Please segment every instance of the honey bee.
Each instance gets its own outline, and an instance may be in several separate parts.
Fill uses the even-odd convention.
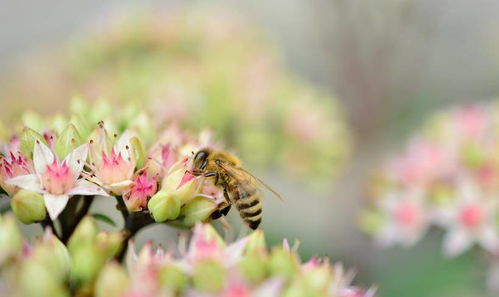
[[[259,227],[262,220],[262,204],[261,200],[262,196],[258,186],[263,186],[280,199],[282,197],[262,181],[241,167],[241,161],[233,155],[225,151],[219,151],[205,148],[198,151],[194,156],[192,174],[196,176],[202,176],[210,178],[214,178],[214,185],[223,190],[225,200],[221,203],[216,211],[212,214],[212,218],[215,219],[228,214],[232,204],[234,204],[244,222],[253,230]]]

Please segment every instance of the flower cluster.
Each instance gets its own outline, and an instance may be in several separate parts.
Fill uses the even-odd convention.
[[[387,162],[372,183],[371,196],[371,207],[364,212],[361,220],[363,228],[381,244],[385,246],[395,245],[410,246],[418,242],[432,225],[446,230],[443,240],[443,253],[449,257],[458,256],[476,244],[496,259],[499,254],[499,160],[497,152],[499,148],[499,108],[496,103],[465,106],[442,112],[434,116],[420,133],[411,140],[405,152],[399,156]]]
[[[35,67],[36,62],[31,61],[28,73],[23,73],[19,79],[8,84],[14,88],[5,98],[29,98],[36,94],[38,100],[59,98],[62,102],[76,91],[88,98],[95,99],[99,97],[121,99],[134,104],[130,111],[145,109],[152,111],[155,120],[181,123],[192,129],[208,127],[217,132],[250,165],[263,167],[282,166],[286,173],[317,183],[328,181],[340,171],[349,154],[350,140],[342,111],[337,101],[313,89],[307,84],[289,73],[282,64],[275,50],[257,30],[232,13],[222,9],[212,10],[190,6],[187,11],[167,12],[159,10],[141,15],[110,17],[108,23],[99,23],[96,32],[84,36],[79,42],[71,44],[65,58],[42,58],[43,62],[52,61],[50,65]],[[96,103],[97,114],[114,113],[112,105]],[[32,69],[47,69],[40,73]],[[34,90],[35,94],[25,94]]]
[[[5,296],[49,296],[53,297],[66,296],[126,297],[137,296],[147,297],[166,296],[224,296],[228,297],[255,296],[323,296],[346,297],[374,297],[374,289],[366,290],[350,285],[353,274],[345,271],[340,264],[330,265],[328,261],[314,257],[309,262],[301,263],[295,249],[290,249],[287,242],[268,251],[265,244],[263,231],[257,231],[231,244],[226,243],[210,225],[196,224],[188,246],[184,237],[175,249],[166,252],[160,248],[154,249],[151,243],[146,244],[137,255],[133,248],[129,250],[126,267],[111,259],[119,250],[118,242],[123,239],[121,233],[110,233],[99,231],[93,219],[89,217],[84,218],[70,239],[67,248],[47,229],[44,235],[33,244],[22,243],[21,236],[11,216],[0,217],[0,238],[10,238],[0,242],[0,275],[6,282],[0,289],[0,295]]]
[[[196,177],[189,174],[194,153],[202,148],[208,147],[217,148],[207,130],[197,135],[182,130],[173,124],[162,129],[156,129],[148,122],[131,121],[127,122],[99,121],[83,111],[68,118],[60,116],[47,120],[32,114],[25,116],[23,127],[16,130],[0,144],[0,188],[11,198],[10,203],[12,210],[21,221],[27,224],[36,222],[49,223],[60,218],[62,229],[60,236],[67,239],[80,219],[87,213],[94,197],[115,197],[119,208],[128,224],[133,224],[134,219],[141,220],[142,224],[168,221],[188,227],[199,221],[208,221],[223,196],[221,189],[209,186],[214,182],[202,177]],[[85,206],[79,208],[80,200]]]

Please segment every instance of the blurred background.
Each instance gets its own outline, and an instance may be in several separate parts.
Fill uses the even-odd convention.
[[[365,186],[373,169],[385,158],[402,146],[412,132],[423,123],[425,116],[437,109],[460,102],[486,101],[495,97],[499,90],[496,81],[499,75],[499,2],[491,0],[466,1],[462,0],[383,0],[375,1],[349,0],[278,0],[268,1],[257,0],[245,3],[234,1],[207,1],[225,5],[254,24],[268,38],[286,66],[294,75],[338,100],[343,107],[353,143],[349,159],[322,189],[303,185],[311,181],[292,179],[276,170],[254,167],[255,171],[285,197],[284,203],[270,198],[265,201],[266,215],[263,227],[273,244],[285,238],[301,240],[300,252],[306,258],[316,253],[357,268],[360,281],[365,285],[378,284],[381,297],[416,296],[485,296],[483,260],[472,252],[453,260],[446,260],[441,257],[438,232],[433,233],[413,249],[379,249],[357,229],[357,214],[365,197]],[[41,76],[64,58],[61,48],[121,11],[139,11],[160,6],[167,11],[186,5],[192,5],[195,1],[102,1],[90,0],[78,2],[53,0],[49,1],[4,1],[0,4],[0,120],[7,122],[27,108],[47,114],[67,109],[59,97],[39,99],[37,89],[21,81],[26,67]],[[44,61],[32,64],[33,56],[41,53],[50,53]],[[13,75],[16,79],[16,92],[10,90]]]

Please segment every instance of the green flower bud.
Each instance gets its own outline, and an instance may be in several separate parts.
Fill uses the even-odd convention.
[[[196,179],[191,180],[185,183],[179,187],[185,174],[185,168],[181,167],[181,168],[170,172],[162,181],[162,186],[161,190],[171,194],[175,194],[180,197],[182,204],[188,203],[192,199],[195,197],[196,190],[198,189],[199,184]],[[179,163],[172,165],[172,168],[177,168]]]
[[[22,237],[20,231],[16,225],[14,217],[11,215],[5,215],[4,217],[0,216],[0,264],[2,264],[10,258],[15,255],[21,250],[22,246]]]
[[[156,222],[163,222],[167,220],[174,220],[179,216],[181,208],[181,201],[179,195],[170,194],[165,191],[161,190],[152,197],[148,203],[148,208]]]
[[[82,247],[88,244],[93,244],[98,233],[97,225],[94,219],[90,216],[86,216],[86,217],[82,219],[71,236],[68,242],[68,248],[71,254],[72,254]]]
[[[227,275],[227,272],[221,263],[216,262],[211,260],[207,260],[199,263],[194,267],[193,275],[193,279],[194,287],[199,290],[203,292],[207,292],[214,293],[219,292],[223,289]]]
[[[208,220],[213,212],[218,206],[210,199],[206,197],[198,196],[182,207],[181,214],[183,218],[182,219],[183,224],[187,226],[193,226],[198,222],[202,222]]]
[[[83,142],[87,140],[89,136],[92,131],[88,123],[84,118],[77,114],[73,114],[71,117],[70,122],[77,130]]]
[[[102,254],[106,258],[110,258],[114,256],[119,252],[122,245],[124,238],[124,234],[120,232],[100,232],[96,238],[96,244]]]
[[[68,155],[72,151],[82,144],[82,139],[76,128],[73,124],[68,124],[60,134],[55,144],[55,151],[58,157],[62,159]]]
[[[72,254],[71,276],[74,282],[78,285],[86,284],[94,280],[102,267],[104,266],[107,259],[98,249],[96,245],[88,244],[82,246],[74,252]]]
[[[19,220],[25,224],[30,224],[36,222],[42,221],[46,216],[46,211],[43,196],[36,192],[28,190],[21,189],[12,197],[11,202],[11,206],[14,213]]]
[[[66,247],[57,237],[53,235],[51,231],[46,231],[42,239],[37,242],[33,249],[33,254],[32,259],[37,262],[45,266],[47,270],[52,274],[60,278],[64,278],[64,277],[70,269],[71,261],[68,251]]]
[[[281,276],[289,279],[293,277],[294,274],[298,271],[299,267],[298,261],[295,253],[287,251],[281,247],[273,249],[271,254],[270,261],[270,271],[272,276]]]
[[[255,230],[248,236],[248,240],[245,248],[245,252],[249,254],[257,253],[258,254],[265,254],[266,252],[266,245],[265,238],[264,234],[262,230]]]
[[[328,296],[328,294],[320,294],[317,292],[315,292],[309,288],[307,286],[303,280],[299,279],[295,279],[284,292],[283,297],[292,297],[313,296]]]
[[[102,269],[96,281],[95,288],[95,297],[118,297],[122,296],[127,289],[127,286],[129,282],[129,279],[125,270],[122,266],[115,262],[110,262]]]
[[[37,140],[39,140],[46,144],[46,142],[42,135],[39,134],[39,133],[32,129],[27,127],[24,127],[20,137],[20,148],[23,155],[28,156],[32,156],[33,151],[35,142]]]
[[[27,297],[64,297],[69,296],[69,294],[64,283],[64,279],[58,275],[54,275],[48,268],[50,268],[45,264],[29,259],[22,267],[19,274],[19,284],[20,296]]]
[[[147,154],[141,141],[138,137],[135,136],[130,139],[130,144],[135,157],[136,163],[137,168],[141,168],[145,165],[145,161],[147,156]]]
[[[315,292],[326,292],[330,286],[332,278],[332,271],[330,266],[326,264],[312,269],[303,275],[303,281],[308,285],[306,286]]]
[[[242,275],[246,279],[252,283],[257,284],[264,280],[268,275],[268,268],[267,261],[266,257],[259,255],[255,254],[251,254],[241,258],[238,264],[239,270]]]
[[[189,276],[179,268],[170,264],[169,266],[164,266],[161,268],[159,277],[161,286],[176,293],[184,291],[187,287],[189,280]]]

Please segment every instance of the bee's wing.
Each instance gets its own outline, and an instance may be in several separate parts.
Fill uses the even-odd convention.
[[[264,182],[258,178],[256,177],[246,170],[240,167],[236,168],[232,166],[222,163],[217,164],[233,178],[237,180],[245,180],[249,178],[255,182],[255,184],[262,186],[265,188],[278,198],[278,199],[282,200],[282,199],[281,195],[274,190]]]

